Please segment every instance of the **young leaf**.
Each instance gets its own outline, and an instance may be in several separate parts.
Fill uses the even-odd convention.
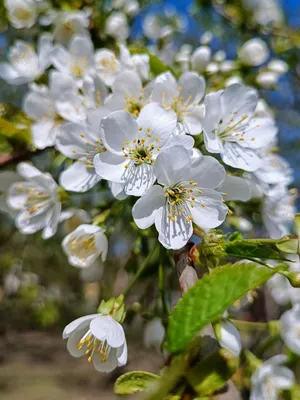
[[[149,384],[159,378],[159,376],[149,372],[139,371],[134,371],[123,374],[116,381],[114,387],[114,393],[118,395],[127,395],[142,391],[147,388]]]
[[[225,251],[227,255],[231,256],[235,256],[243,258],[251,257],[252,258],[273,259],[278,260],[282,259],[275,245],[262,242],[258,239],[249,241],[245,240],[239,241],[240,240],[234,241],[228,241],[224,246]]]
[[[175,77],[175,75],[171,68],[170,67],[165,65],[157,56],[151,53],[147,50],[143,48],[133,47],[134,48],[130,48],[130,53],[133,54],[147,54],[149,57],[149,61],[150,69],[153,75],[156,76],[161,75],[159,74],[169,71],[171,71]]]
[[[228,265],[214,269],[211,273],[203,276],[194,286],[190,288],[179,302],[172,313],[169,318],[169,325],[167,335],[167,348],[170,353],[176,353],[184,350],[188,345],[191,340],[204,326],[213,321],[220,315],[230,306],[249,291],[265,283],[273,275],[280,270],[285,269],[282,265],[272,269],[252,263],[237,263],[233,265]]]

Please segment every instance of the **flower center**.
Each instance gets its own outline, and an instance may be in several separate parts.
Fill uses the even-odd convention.
[[[95,236],[90,234],[91,235],[87,234],[85,235],[75,236],[71,236],[69,240],[69,250],[72,255],[76,257],[82,262],[94,252],[96,248],[95,243]]]
[[[145,138],[135,138],[131,141],[126,141],[122,148],[123,154],[124,152],[124,157],[130,159],[134,165],[140,165],[144,163],[150,165],[154,164],[155,160],[153,156],[153,151],[159,152],[160,148],[157,145],[160,140],[157,136],[154,140],[150,132],[150,128],[146,128]],[[144,130],[140,126],[139,131]],[[129,164],[126,164],[125,168],[128,168]]]
[[[89,140],[85,140],[85,134],[81,132],[80,136],[85,142],[86,152],[78,152],[78,150],[73,148],[72,153],[81,156],[78,159],[79,162],[85,162],[86,166],[86,168],[91,169],[89,168],[94,168],[93,160],[95,155],[103,152],[107,149],[103,146],[103,142],[101,138],[95,140],[94,144]]]
[[[136,97],[128,95],[125,95],[125,99],[126,103],[125,110],[126,111],[136,118],[140,113],[140,112],[144,106],[144,90],[142,87],[141,91],[141,95],[140,95]]]
[[[215,132],[223,142],[226,141],[230,141],[234,142],[241,141],[241,142],[245,140],[244,136],[248,127],[248,123],[241,127],[240,126],[248,117],[248,115],[244,114],[238,121],[234,123],[234,117],[231,118],[226,129],[223,130],[221,129],[222,121],[221,119],[220,121],[217,128],[216,128]],[[236,112],[231,112],[230,114],[236,115],[238,113]],[[255,137],[251,137],[251,141],[255,141]],[[256,124],[255,128],[259,128],[261,126]]]
[[[98,65],[106,70],[106,73],[112,73],[116,72],[117,68],[117,62],[115,57],[113,56],[108,56],[110,57],[101,58],[98,63],[100,64]]]
[[[171,187],[164,187],[165,195],[167,203],[168,217],[171,221],[175,221],[177,217],[184,217],[186,223],[193,220],[190,209],[195,207],[195,202],[199,203],[204,209],[205,204],[199,200],[199,196],[203,193],[197,186],[198,186],[197,182],[192,181],[186,182],[181,182]]]
[[[40,189],[36,187],[25,187],[22,184],[18,185],[17,190],[20,194],[22,193],[28,196],[27,197],[25,204],[25,208],[27,208],[27,211],[32,214],[40,209],[40,208],[44,203],[49,201],[50,199],[49,193]]]
[[[88,362],[91,362],[93,357],[97,355],[98,356],[100,357],[100,362],[106,362],[109,356],[111,349],[106,340],[102,341],[99,340],[93,336],[90,330],[88,330],[88,331],[77,344],[78,349],[80,350],[84,349],[85,350],[85,354],[88,355]]]
[[[15,9],[14,13],[15,17],[21,21],[25,22],[29,21],[28,20],[31,16],[31,12],[27,9],[19,7]]]
[[[180,85],[177,90],[178,90],[178,94],[173,96],[171,101],[170,104],[166,98],[166,94],[164,91],[162,94],[162,103],[164,108],[167,109],[173,109],[175,112],[177,116],[177,121],[182,123],[183,121],[184,123],[184,118],[189,114],[189,110],[188,109],[191,104],[190,103],[192,99],[192,95],[191,97],[190,95],[186,101],[181,95],[182,88]]]

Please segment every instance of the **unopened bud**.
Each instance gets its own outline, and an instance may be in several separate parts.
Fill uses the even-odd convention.
[[[196,272],[194,268],[190,266],[186,266],[179,279],[180,286],[182,293],[184,293],[192,286],[198,281],[198,277]]]
[[[300,288],[300,272],[290,272],[284,271],[280,273],[285,276],[289,281],[292,286],[296,288]]]

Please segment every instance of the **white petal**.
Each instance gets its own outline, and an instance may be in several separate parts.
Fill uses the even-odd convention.
[[[153,102],[157,102],[163,104],[164,100],[165,101],[169,104],[173,104],[173,96],[178,95],[178,86],[176,81],[174,77],[170,72],[167,72],[162,74],[157,77],[154,84],[151,98]]]
[[[222,193],[225,201],[234,200],[244,201],[248,201],[251,197],[251,193],[250,186],[247,180],[239,177],[231,176],[226,176],[225,180],[218,186],[217,190]]]
[[[41,171],[39,170],[31,164],[30,164],[26,162],[22,162],[18,164],[17,169],[17,173],[21,176],[26,179],[29,179],[35,176],[41,175]]]
[[[205,112],[204,106],[202,105],[200,106],[192,106],[188,108],[188,112],[186,116],[184,118],[184,125],[186,129],[186,133],[190,134],[191,135],[196,135],[202,132],[202,122],[204,118]]]
[[[178,82],[178,85],[182,87],[182,89],[180,93],[180,95],[185,101],[189,100],[190,103],[198,104],[203,97],[204,96],[205,88],[205,80],[197,74],[198,73],[188,71],[183,74],[180,78]]]
[[[250,172],[254,171],[259,168],[261,164],[261,160],[258,156],[254,150],[240,147],[238,144],[234,143],[226,142],[224,146],[224,151],[221,155],[223,162],[235,168],[238,168]]]
[[[22,84],[26,82],[26,77],[25,80],[21,78],[21,80],[18,73],[9,63],[3,62],[1,63],[0,64],[0,78],[6,81],[10,84]]]
[[[81,162],[77,161],[71,166],[60,174],[60,183],[65,189],[69,191],[80,192],[86,192],[97,184],[101,181],[101,177],[97,174],[94,168],[87,168],[85,162]]]
[[[125,341],[125,336],[124,331],[121,325],[115,320],[110,316],[105,316],[99,315],[98,317],[92,320],[90,325],[90,329],[92,333],[97,339],[102,341],[107,340],[108,345],[114,348],[117,348],[123,345]]]
[[[190,170],[186,172],[186,181],[193,180],[197,182],[198,186],[205,188],[210,188],[214,189],[224,180],[226,175],[224,167],[214,158],[210,156],[203,156],[193,161]]]
[[[219,324],[221,325],[221,329],[219,335],[219,340],[220,346],[227,349],[235,355],[237,356],[240,354],[242,347],[240,334],[236,327],[230,322],[228,321],[223,321]]]
[[[86,332],[88,328],[88,324],[87,323],[87,327],[80,328],[78,329],[69,336],[67,342],[67,349],[72,356],[76,358],[83,356],[86,350],[83,346],[81,349],[78,348],[78,344]]]
[[[220,98],[222,94],[222,90],[217,92],[208,94],[205,98],[204,102],[205,108],[205,117],[203,121],[202,120],[202,125],[205,133],[208,135],[216,128],[221,118],[221,107]]]
[[[85,137],[88,135],[88,131],[86,125],[82,124],[74,123],[70,122],[62,125],[59,130],[56,141],[56,146],[59,151],[66,156],[73,159],[76,159],[84,156],[89,147],[86,142],[88,138],[89,141],[90,137]]]
[[[92,314],[90,315],[84,316],[77,319],[68,324],[65,328],[63,332],[63,339],[65,339],[67,338],[78,329],[82,329],[86,327],[88,327],[90,322],[93,318],[98,317],[99,314]]]
[[[50,212],[49,212],[47,220],[45,224],[45,227],[43,231],[42,236],[43,239],[47,239],[51,237],[56,233],[58,224],[59,223],[61,208],[61,203],[57,202]]]
[[[54,67],[61,72],[63,72],[68,74],[69,71],[68,71],[70,63],[70,55],[68,51],[62,46],[58,44],[56,45],[55,45],[52,51],[52,62]]]
[[[122,93],[124,98],[125,94],[126,95],[134,97],[138,97],[138,96],[142,95],[141,88],[142,90],[142,84],[141,80],[139,76],[136,72],[132,71],[126,71],[119,74],[119,75],[114,82],[112,86],[112,90],[115,94],[115,92]]]
[[[125,339],[124,345],[117,349],[117,352],[118,366],[122,366],[126,365],[128,356],[127,343]]]
[[[192,222],[190,221],[186,222],[185,217],[180,215],[176,217],[175,221],[171,221],[168,217],[168,212],[167,207],[162,207],[156,215],[155,220],[155,224],[156,228],[159,233],[158,240],[168,249],[180,249],[185,246],[188,241],[192,235],[193,231]]]
[[[128,113],[124,111],[115,111],[101,121],[101,126],[103,130],[104,134],[104,142],[106,147],[112,152],[119,155],[123,154],[122,151],[122,146],[124,146],[126,141],[130,141],[137,136],[138,132],[138,126],[136,122],[132,116]]]
[[[200,227],[204,229],[208,229],[217,227],[222,224],[226,217],[228,209],[222,202],[223,198],[220,194],[214,190],[210,189],[201,189],[203,193],[197,197],[194,208],[190,208],[191,213],[194,218],[194,222]]]
[[[31,125],[32,139],[32,141],[34,145],[35,145],[37,149],[44,149],[47,147],[53,147],[56,141],[56,137],[58,130],[54,120],[41,120]]]
[[[137,120],[138,126],[144,129],[150,129],[150,133],[154,138],[157,137],[160,139],[158,145],[162,147],[163,145],[172,134],[176,128],[177,120],[177,116],[173,110],[165,110],[162,106],[157,103],[150,103],[143,108]]]
[[[18,228],[22,234],[32,234],[44,228],[48,215],[47,210],[42,213],[33,216],[26,210],[24,210],[19,213],[15,221],[17,229]]]
[[[110,352],[108,359],[104,362],[103,363],[102,358],[96,355],[92,358],[93,364],[95,369],[100,372],[110,373],[111,372],[118,366],[117,353],[117,349],[112,348]]]
[[[239,143],[243,147],[249,147],[255,149],[260,149],[268,145],[275,137],[278,131],[278,130],[273,120],[269,118],[251,118],[247,126],[243,135],[244,140]]]
[[[109,186],[112,193],[115,198],[119,200],[124,200],[127,196],[124,191],[124,185],[123,183],[111,182],[109,180]]]
[[[24,207],[28,197],[27,190],[30,190],[33,186],[31,182],[17,182],[12,184],[8,190],[7,201],[8,206],[16,210],[20,210]]]
[[[94,164],[97,174],[103,178],[110,181],[119,183],[124,182],[122,178],[125,170],[126,170],[125,166],[129,161],[122,156],[113,154],[107,151],[103,153],[97,154],[94,158]]]
[[[222,121],[220,128],[221,131],[225,130],[228,126],[232,126],[236,124],[244,117],[242,125],[245,125],[252,116],[256,107],[258,100],[257,92],[253,89],[239,84],[234,84],[227,87],[222,94],[220,99],[221,103]]]
[[[154,176],[153,166],[146,163],[142,163],[141,165],[136,165],[132,162],[129,162],[129,166],[124,172],[121,180],[125,182],[124,190],[127,195],[140,196],[144,195],[154,183],[156,179],[155,174]]]
[[[101,253],[101,258],[103,262],[106,260],[108,249],[108,241],[106,235],[102,232],[97,232],[99,233],[95,233],[95,245],[99,253],[100,255]]]
[[[162,151],[158,156],[154,165],[154,172],[158,182],[162,184],[168,185],[172,185],[178,183],[184,175],[191,164],[191,159],[188,150],[181,146],[174,146],[174,147],[166,149],[166,151]]]
[[[83,123],[86,119],[87,109],[82,97],[76,94],[68,93],[67,95],[60,99],[56,101],[56,106],[58,114],[63,118],[68,121],[78,123]]]
[[[191,150],[193,147],[195,142],[193,138],[191,136],[187,135],[172,135],[167,141],[163,147],[163,151],[176,145],[185,147],[186,149]]]
[[[154,185],[147,193],[136,202],[132,209],[132,214],[135,222],[140,229],[146,229],[152,225],[155,221],[155,217],[158,211],[165,203],[165,199],[164,192],[161,186]]]

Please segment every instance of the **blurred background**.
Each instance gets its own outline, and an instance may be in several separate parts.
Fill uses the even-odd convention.
[[[156,372],[164,364],[158,348],[146,349],[143,332],[148,315],[140,316],[139,309],[145,301],[151,304],[156,295],[156,290],[147,275],[129,298],[132,308],[129,312],[126,327],[129,344],[129,362],[125,369],[115,371],[113,376],[101,376],[83,359],[74,359],[69,355],[61,338],[63,327],[77,317],[94,311],[100,299],[120,293],[128,281],[128,274],[133,272],[138,260],[141,243],[137,240],[134,228],[128,216],[128,226],[124,223],[112,234],[109,247],[110,251],[105,267],[99,263],[84,271],[71,267],[61,249],[61,239],[77,225],[76,217],[61,224],[58,234],[45,242],[39,235],[24,236],[15,229],[13,219],[5,211],[5,202],[1,202],[0,216],[0,398],[7,400],[56,400],[69,398],[73,400],[113,399],[112,388],[115,378],[126,370],[141,369]],[[280,152],[288,161],[295,172],[295,187],[300,189],[300,30],[300,2],[296,0],[280,0],[192,1],[175,0],[169,1],[141,2],[140,12],[132,18],[130,40],[153,45],[153,38],[145,37],[145,20],[150,13],[167,16],[173,29],[170,41],[170,53],[174,55],[185,42],[197,48],[201,36],[208,31],[212,32],[213,38],[210,43],[213,53],[223,49],[230,60],[236,58],[236,48],[252,36],[259,36],[271,44],[278,55],[290,65],[290,71],[280,79],[276,90],[261,89],[261,94],[272,108],[280,130],[279,139]],[[0,80],[0,112],[8,113],[21,106],[22,97],[26,91],[25,87],[13,87]],[[31,154],[30,158],[39,169],[52,172],[57,179],[59,161],[49,149]],[[9,143],[0,140],[0,166],[6,169],[13,169],[16,160],[27,158],[22,149],[22,140],[26,142],[26,138],[21,138],[20,145],[16,141],[17,157],[10,160],[7,156]],[[7,50],[16,38],[20,38],[20,32],[2,23],[0,35],[0,61],[4,60]],[[111,199],[105,188],[100,188],[79,199],[82,208],[100,204],[109,203]],[[275,33],[263,28],[265,21],[272,18],[281,21],[285,28]],[[83,6],[85,1],[65,2],[69,8]],[[108,3],[97,0],[95,7],[103,7]],[[249,15],[261,25],[259,31],[256,24],[248,20]],[[174,302],[178,291],[177,283],[174,282]],[[11,109],[6,109],[2,103],[11,103]],[[22,39],[26,40],[27,31],[22,31]],[[3,5],[0,0],[0,17]],[[173,274],[167,271],[171,279]]]

